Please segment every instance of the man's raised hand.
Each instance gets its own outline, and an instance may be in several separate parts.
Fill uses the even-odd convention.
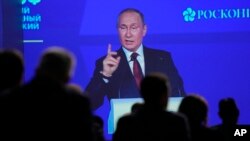
[[[121,57],[119,56],[118,56],[117,52],[112,51],[111,48],[111,44],[108,44],[108,46],[107,55],[103,61],[103,71],[101,72],[104,76],[109,77],[111,77],[114,71],[118,68],[120,61]]]

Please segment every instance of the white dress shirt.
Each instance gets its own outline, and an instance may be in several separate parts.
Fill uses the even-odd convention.
[[[137,59],[139,63],[142,70],[143,75],[145,76],[145,65],[144,56],[142,43],[137,50],[136,53],[138,54]],[[133,61],[131,61],[131,54],[134,53],[130,51],[123,47],[122,48],[124,52],[130,67],[131,72],[133,73]]]

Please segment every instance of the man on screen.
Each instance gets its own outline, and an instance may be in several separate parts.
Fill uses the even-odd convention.
[[[136,9],[129,8],[121,11],[118,17],[117,28],[119,35],[121,44],[121,48],[116,51],[112,51],[111,45],[109,43],[108,48],[107,55],[101,58],[96,61],[96,67],[93,76],[86,89],[88,93],[94,109],[95,109],[102,105],[105,95],[108,99],[117,98],[136,98],[140,97],[139,90],[139,85],[142,78],[147,74],[154,72],[161,72],[169,77],[172,89],[171,96],[185,96],[185,91],[183,86],[183,82],[176,68],[169,52],[148,48],[142,43],[143,39],[147,31],[147,27],[144,21],[144,17],[142,13]]]

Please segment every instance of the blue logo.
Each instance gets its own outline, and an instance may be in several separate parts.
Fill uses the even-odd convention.
[[[192,8],[188,8],[184,11],[183,12],[184,21],[189,22],[193,22],[195,18],[196,13],[193,9],[192,11]]]
[[[184,10],[182,14],[183,14],[184,20],[186,22],[192,22],[195,20],[202,20],[219,19],[249,19],[250,17],[250,8],[235,8],[231,9],[227,8],[221,9],[201,9],[193,10],[193,9],[189,7],[185,10]]]
[[[21,0],[22,5],[24,5],[27,1],[32,4],[35,5],[36,5],[42,1],[40,0]]]

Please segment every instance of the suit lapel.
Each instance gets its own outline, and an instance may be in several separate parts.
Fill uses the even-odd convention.
[[[155,69],[154,65],[155,67],[154,63],[157,63],[153,61],[156,59],[155,58],[150,52],[150,50],[144,46],[143,50],[144,54],[145,68],[145,75],[146,75],[151,72],[153,72],[153,69]]]

